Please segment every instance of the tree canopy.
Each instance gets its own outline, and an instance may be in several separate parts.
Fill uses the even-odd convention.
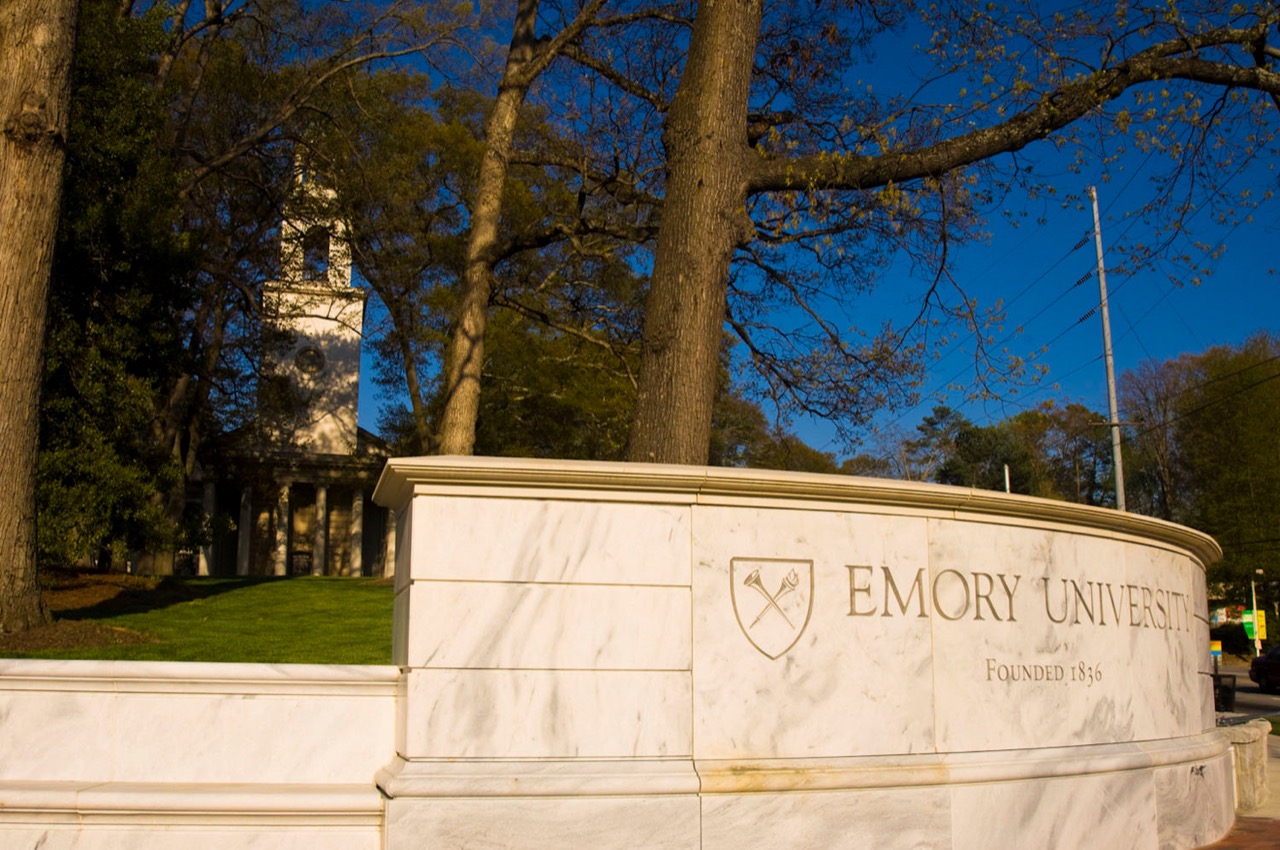
[[[508,7],[445,7],[394,0],[349,4],[267,0],[195,5],[84,0],[75,56],[65,209],[59,225],[44,380],[40,502],[49,557],[94,557],[113,546],[158,551],[180,542],[186,481],[207,438],[249,422],[256,407],[260,287],[278,271],[277,224],[302,170],[334,189],[331,212],[346,221],[361,280],[376,296],[370,335],[383,385],[398,398],[388,425],[415,451],[521,453],[833,470],[835,458],[802,445],[786,429],[789,415],[820,416],[852,440],[874,412],[915,399],[931,348],[957,326],[978,331],[990,316],[948,277],[952,247],[982,235],[983,219],[1028,197],[1062,192],[1031,167],[1038,149],[1066,158],[1138,149],[1164,162],[1149,210],[1176,240],[1198,204],[1230,213],[1251,203],[1230,181],[1237,163],[1273,154],[1280,78],[1274,70],[1277,9],[1200,2],[1088,4],[1056,9],[1029,3],[680,2],[523,0]],[[913,474],[984,486],[1008,463],[1012,488],[1105,505],[1109,467],[1094,438],[1079,437],[1086,410],[1053,406],[983,429],[943,411],[902,458]],[[916,309],[897,325],[860,311],[886,264],[905,255],[917,271]],[[1179,478],[1190,466],[1150,439],[1154,500],[1164,514],[1190,517]],[[1136,249],[1132,263],[1170,253],[1163,241]]]
[[[64,205],[53,267],[42,398],[39,504],[41,553],[50,560],[120,560],[125,552],[148,559],[196,542],[203,530],[184,520],[187,481],[207,438],[246,424],[257,410],[257,367],[264,345],[259,317],[261,284],[278,273],[279,223],[314,128],[350,98],[347,87],[395,56],[447,49],[460,23],[443,14],[411,9],[405,4],[329,8],[317,15],[288,0],[246,0],[197,12],[187,4],[128,4],[83,0],[73,62]]]
[[[1242,601],[1249,582],[1263,569],[1269,601],[1280,601],[1275,584],[1280,578],[1274,565],[1278,542],[1275,530],[1280,519],[1280,460],[1274,439],[1280,424],[1280,342],[1273,334],[1260,333],[1237,345],[1213,347],[1203,352],[1160,363],[1147,363],[1120,378],[1121,396],[1127,415],[1139,421],[1126,436],[1126,471],[1132,457],[1134,470],[1128,476],[1143,500],[1135,506],[1145,512],[1195,527],[1213,535],[1224,548],[1224,560],[1213,568],[1212,578],[1234,588],[1235,598]]]
[[[1224,559],[1209,569],[1215,593],[1244,601],[1252,580],[1259,581],[1268,604],[1280,603],[1280,572],[1273,566],[1280,541],[1274,531],[1280,521],[1280,458],[1274,446],[1280,415],[1280,339],[1262,331],[1237,345],[1217,346],[1172,360],[1145,362],[1119,376],[1120,404],[1124,419],[1122,446],[1130,510],[1195,527],[1213,536],[1224,547]],[[1104,415],[1078,404],[1048,402],[1002,421],[980,426],[950,407],[938,406],[917,427],[916,432],[878,456],[863,454],[847,465],[849,471],[1004,491],[1004,467],[1008,465],[1011,492],[1114,508],[1113,454]]]

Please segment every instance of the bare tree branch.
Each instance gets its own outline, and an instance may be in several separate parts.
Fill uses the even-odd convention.
[[[747,183],[749,192],[821,189],[864,189],[934,176],[1006,153],[1016,151],[1071,124],[1134,86],[1164,79],[1175,79],[1256,90],[1275,96],[1280,94],[1280,75],[1265,68],[1233,65],[1198,58],[1196,53],[1211,47],[1249,46],[1265,35],[1270,19],[1248,29],[1222,29],[1163,42],[1042,96],[1035,105],[994,126],[980,129],[919,149],[868,156],[839,153],[792,157],[754,157]]]
[[[669,106],[668,102],[657,93],[622,73],[606,62],[575,45],[565,47],[562,53],[565,57],[600,75],[618,88],[638,99],[648,103],[658,111],[665,112]]]

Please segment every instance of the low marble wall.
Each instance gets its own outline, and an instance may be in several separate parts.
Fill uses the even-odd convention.
[[[376,498],[398,512],[394,665],[385,667],[0,660],[0,846],[53,848],[271,848],[550,847],[792,848],[1197,847],[1224,836],[1233,819],[1232,753],[1213,721],[1203,567],[1220,554],[1212,540],[1184,528],[1131,515],[987,492],[841,477],[640,465],[435,458],[390,461]]]
[[[1188,529],[1132,515],[991,492],[844,477],[661,466],[432,457],[390,461],[374,498],[398,514],[395,663],[404,669],[396,728],[396,758],[378,777],[387,800],[386,846],[595,847],[1194,847],[1217,840],[1233,823],[1232,763],[1228,745],[1215,729],[1208,661],[1204,567],[1221,554],[1212,540]]]
[[[393,667],[0,660],[0,846],[52,848],[202,848],[257,847],[336,850],[381,848],[383,802],[372,778],[389,757],[394,733],[397,669]]]

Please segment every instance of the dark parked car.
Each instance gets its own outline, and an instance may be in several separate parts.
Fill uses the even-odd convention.
[[[1251,663],[1249,675],[1251,680],[1258,684],[1263,692],[1272,693],[1280,688],[1280,643],[1263,654],[1253,659]]]

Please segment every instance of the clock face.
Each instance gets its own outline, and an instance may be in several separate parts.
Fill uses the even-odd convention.
[[[299,350],[295,356],[294,361],[296,368],[301,372],[308,375],[315,375],[322,371],[326,364],[325,356],[319,349],[313,346],[306,346]]]

